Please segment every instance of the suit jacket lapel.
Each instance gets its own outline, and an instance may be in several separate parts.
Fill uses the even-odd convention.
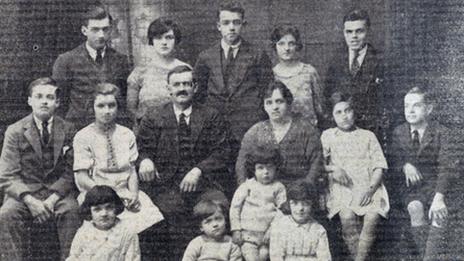
[[[222,70],[222,58],[221,56],[223,55],[222,48],[219,41],[219,43],[215,45],[215,46],[211,49],[215,51],[212,52],[211,60],[212,64],[211,65],[213,72],[213,80],[218,87],[219,90],[222,90],[221,93],[225,93],[224,90],[225,87],[224,82],[224,78]]]
[[[192,144],[196,144],[195,143],[202,129],[204,121],[204,116],[197,106],[193,106],[192,108],[192,112],[190,118],[190,122],[191,138]]]
[[[179,154],[179,149],[178,142],[179,144],[178,133],[178,125],[176,117],[174,111],[173,104],[170,102],[166,104],[164,108],[165,112],[162,114],[165,122],[165,129],[172,132],[173,137],[175,142],[175,150],[178,156]]]
[[[248,69],[248,65],[253,58],[251,54],[250,53],[250,44],[244,41],[242,41],[242,43],[239,48],[239,49],[235,58],[234,65],[235,70],[232,76],[231,86],[229,86],[230,90],[229,91],[229,96],[231,96],[237,91],[237,87],[241,84],[245,76]]]
[[[403,124],[400,130],[401,135],[399,137],[399,144],[406,148],[408,151],[412,151],[412,140],[411,133],[410,129],[409,124],[405,123],[406,124]]]
[[[55,116],[52,128],[53,141],[54,153],[54,164],[55,166],[57,162],[61,152],[65,137],[65,129],[64,122],[60,119],[56,117]]]
[[[26,129],[24,133],[25,137],[27,140],[31,145],[39,158],[42,158],[41,142],[41,138],[39,134],[39,130],[35,124],[32,114],[28,116],[29,118],[24,126],[25,130]]]
[[[420,154],[433,140],[435,135],[435,131],[434,125],[433,127],[431,123],[425,130],[424,135],[421,142],[420,147],[418,154]]]

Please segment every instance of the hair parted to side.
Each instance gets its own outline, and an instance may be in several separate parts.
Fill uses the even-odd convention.
[[[50,77],[42,77],[33,81],[29,84],[27,88],[28,96],[31,97],[32,95],[32,93],[35,87],[43,85],[51,85],[57,87],[55,94],[58,99],[60,98],[59,96],[61,92],[60,88],[57,85],[56,81]]]
[[[434,102],[431,92],[429,91],[425,88],[417,86],[415,86],[408,90],[408,91],[405,96],[409,94],[418,94],[423,96],[424,103],[429,104],[427,105],[432,105]]]
[[[99,1],[95,1],[95,3],[90,4],[86,6],[82,14],[81,19],[81,26],[88,26],[89,20],[101,20],[107,18],[109,19],[111,25],[113,20],[112,17],[108,11],[106,10],[104,5]]]
[[[246,174],[247,178],[251,178],[255,177],[255,168],[256,164],[274,164],[276,167],[278,173],[283,160],[280,153],[277,149],[273,148],[255,147],[251,152],[246,155],[245,166]]]
[[[287,215],[291,214],[290,207],[290,201],[306,201],[310,202],[310,203],[313,208],[317,207],[317,202],[318,196],[317,191],[313,184],[305,181],[296,181],[292,183],[287,187],[287,202],[284,203],[281,208],[282,212]]]
[[[281,81],[275,80],[271,82],[270,83],[266,89],[265,88],[263,99],[267,99],[271,97],[274,91],[275,90],[279,90],[285,100],[288,106],[292,104],[294,99],[293,95],[289,89]]]
[[[370,27],[370,18],[367,11],[366,11],[362,9],[353,9],[347,13],[344,17],[343,19],[343,23],[347,22],[348,21],[357,21],[362,20],[366,22],[366,26],[369,27]]]
[[[181,32],[177,24],[172,20],[167,18],[162,17],[155,20],[151,23],[150,24],[147,31],[147,35],[148,43],[149,45],[153,45],[153,39],[157,37],[160,37],[171,30],[173,30],[174,35],[175,39],[175,45],[177,45],[181,42],[182,36],[181,37]]]
[[[115,207],[115,212],[117,216],[124,211],[124,205],[122,201],[115,191],[111,187],[103,185],[97,185],[90,190],[86,193],[84,201],[80,207],[79,212],[81,217],[89,222],[91,219],[91,207],[94,206],[107,203],[114,203]]]
[[[219,19],[221,10],[222,11],[227,11],[235,13],[239,13],[244,20],[245,16],[245,11],[242,5],[239,1],[229,0],[225,0],[220,4],[219,8],[217,12],[217,18]]]
[[[179,65],[170,70],[167,75],[167,81],[168,85],[170,82],[170,78],[172,74],[178,74],[186,72],[193,72],[193,68],[188,65]]]
[[[271,48],[276,51],[276,45],[283,37],[287,35],[291,35],[295,38],[296,44],[296,50],[299,51],[303,48],[303,44],[301,40],[300,33],[297,27],[293,25],[280,25],[275,28],[272,33],[270,39],[272,44]]]

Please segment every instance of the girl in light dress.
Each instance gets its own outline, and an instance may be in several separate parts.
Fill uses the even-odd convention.
[[[233,197],[230,210],[230,219],[233,242],[241,246],[241,250],[243,257],[246,261],[256,260],[265,261],[269,259],[269,229],[271,224],[281,205],[286,202],[286,193],[285,186],[280,182],[275,180],[281,161],[280,153],[276,150],[268,149],[257,147],[248,155],[245,162],[248,179],[238,187]]]
[[[124,211],[124,204],[114,190],[107,186],[94,186],[86,195],[83,203],[80,208],[80,212],[85,221],[77,232],[73,240],[69,256],[65,261],[137,261],[141,260],[138,237],[136,233],[132,232],[125,221],[120,220],[117,216]]]
[[[162,214],[147,195],[138,189],[138,179],[135,164],[138,154],[135,136],[131,130],[115,123],[118,107],[117,101],[119,90],[114,84],[104,83],[96,86],[94,97],[95,122],[82,129],[75,135],[73,143],[74,155],[74,168],[76,184],[81,193],[78,197],[78,202],[82,203],[86,193],[96,185],[107,185],[114,189],[123,200],[126,210],[118,216],[121,220],[129,220],[133,231],[139,233],[164,219]]]
[[[316,222],[312,215],[314,208],[316,208],[317,197],[317,193],[314,187],[309,183],[302,181],[297,181],[289,185],[287,192],[287,202],[283,205],[282,210],[286,215],[276,217],[271,226],[270,241],[270,261],[331,261],[331,255],[326,231],[320,224]]]
[[[329,192],[327,196],[327,206],[330,219],[338,214],[341,221],[343,238],[354,260],[358,261],[367,260],[367,255],[375,239],[375,231],[381,217],[386,218],[390,207],[388,195],[382,181],[383,172],[387,169],[387,163],[379,143],[375,135],[370,131],[356,127],[354,113],[352,106],[352,98],[346,94],[334,93],[331,98],[332,110],[332,115],[337,127],[326,130],[321,134],[321,139],[325,161],[325,168],[328,173],[329,185]]]

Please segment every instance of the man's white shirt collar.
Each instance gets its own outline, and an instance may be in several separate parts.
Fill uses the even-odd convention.
[[[97,50],[93,49],[88,43],[87,41],[85,44],[85,45],[88,52],[91,57],[94,61],[96,60],[97,52]],[[106,46],[105,46],[102,51],[102,57],[106,56],[105,55],[106,50]]]
[[[182,111],[183,110],[178,109],[177,107],[173,105],[174,111],[176,118],[177,122],[179,122],[180,115],[182,112],[185,116],[186,123],[189,124],[190,120],[190,116],[192,112],[192,106],[190,106],[186,109]]]
[[[34,115],[33,114],[33,119],[38,129],[41,136],[43,135],[43,131],[42,120],[41,120]],[[51,133],[53,121],[53,116],[47,121],[48,123],[47,128],[49,133]]]
[[[424,135],[425,131],[427,127],[428,126],[426,126],[422,128],[413,128],[411,125],[410,130],[410,135],[412,139],[413,135],[413,132],[417,130],[417,131],[419,135],[419,141],[421,141]]]
[[[359,53],[357,59],[359,65],[361,66],[365,57],[367,53],[367,51],[368,45],[366,44],[362,49],[357,52]],[[351,68],[355,54],[355,51],[351,49],[349,49],[349,68],[351,71]]]
[[[236,44],[234,45],[230,45],[226,43],[222,38],[221,41],[221,46],[224,52],[224,56],[227,60],[227,56],[229,49],[229,48],[233,48],[233,54],[234,58],[236,57],[239,50],[239,48],[241,44],[241,40]]]

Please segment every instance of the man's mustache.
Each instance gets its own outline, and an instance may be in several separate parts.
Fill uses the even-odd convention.
[[[180,96],[183,95],[187,96],[188,94],[188,92],[184,90],[182,91],[180,91],[176,93],[176,96]]]

